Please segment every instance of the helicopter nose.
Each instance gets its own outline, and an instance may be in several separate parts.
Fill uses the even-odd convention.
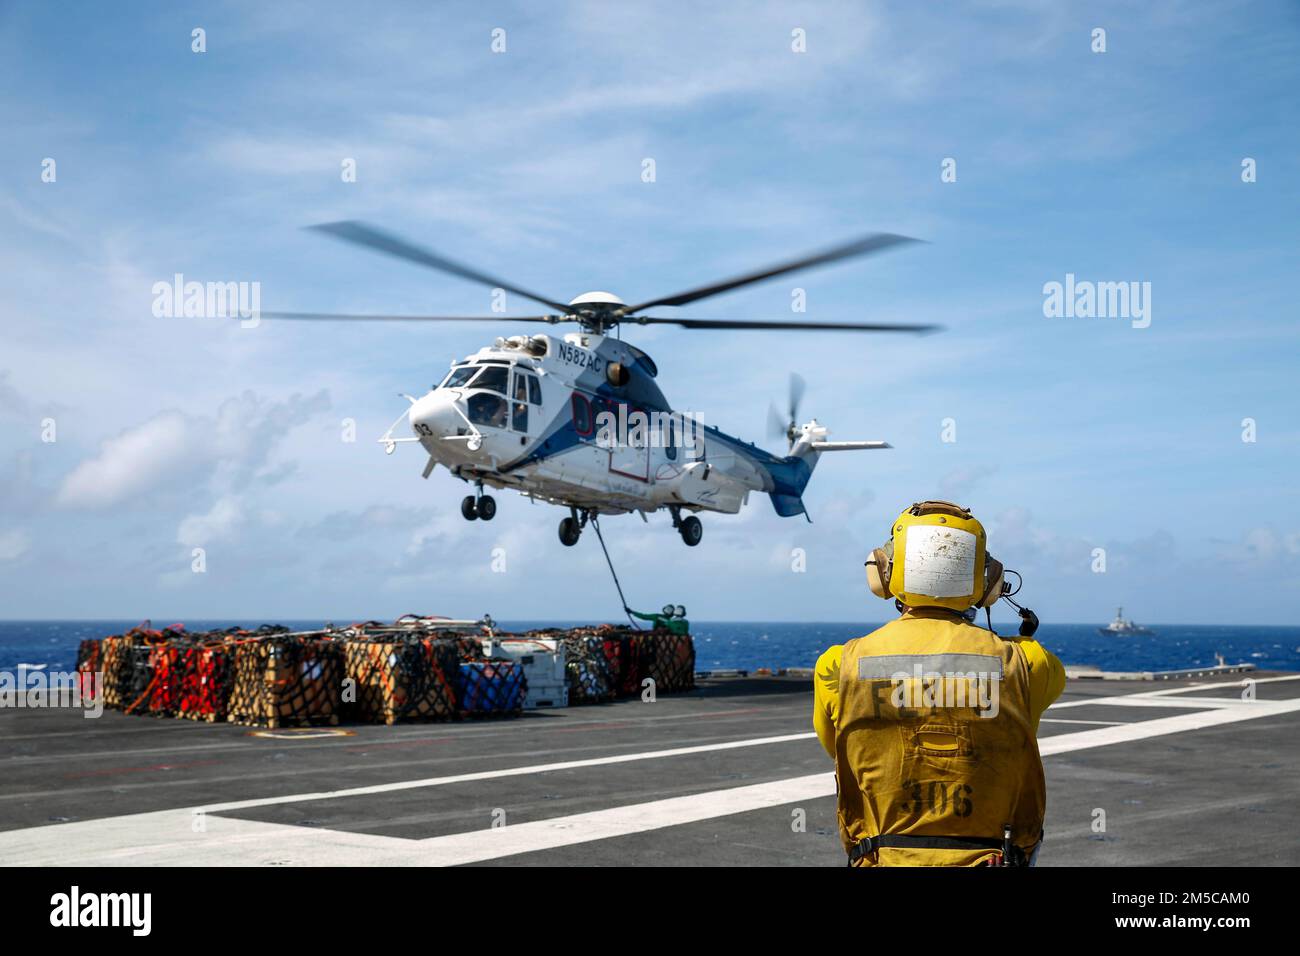
[[[452,407],[454,397],[452,393],[447,391],[434,391],[419,399],[412,405],[409,417],[413,430],[417,437],[435,437],[439,438],[455,434],[459,418]]]

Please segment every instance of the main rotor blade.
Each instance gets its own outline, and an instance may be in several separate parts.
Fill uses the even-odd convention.
[[[408,242],[400,238],[355,221],[340,221],[306,227],[342,240],[479,283],[492,288],[499,288],[547,306],[563,314],[569,311],[568,306],[520,288]]]
[[[368,314],[349,314],[302,312],[270,312],[262,311],[258,318],[282,320],[341,321],[402,321],[425,322],[528,322],[553,324],[562,321],[562,317],[546,316],[513,316],[505,315],[483,316],[384,315]],[[236,315],[235,318],[248,318]]]
[[[791,261],[673,295],[644,302],[623,310],[625,315],[656,306],[678,306],[690,303],[747,285],[785,274],[831,263],[845,259],[879,252],[898,245],[922,241],[895,234],[877,233]]]
[[[741,320],[677,318],[642,316],[628,316],[623,320],[623,324],[673,324],[690,329],[720,329],[826,331],[904,332],[911,333],[926,333],[944,330],[942,325],[920,324],[805,322],[784,321],[768,322]]]

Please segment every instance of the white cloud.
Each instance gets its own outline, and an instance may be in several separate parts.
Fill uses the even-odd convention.
[[[79,464],[65,479],[57,495],[57,503],[69,507],[98,508],[107,507],[144,492],[165,480],[172,469],[184,462],[191,452],[191,431],[185,416],[177,412],[166,412],[103,442],[98,455]]]
[[[188,547],[201,546],[229,537],[245,520],[244,510],[239,500],[230,495],[217,500],[207,514],[188,516],[181,521],[177,534],[177,542]]]
[[[13,561],[18,559],[28,552],[30,545],[30,537],[24,532],[19,529],[0,533],[0,561]]]
[[[270,402],[248,391],[219,404],[214,419],[168,410],[102,443],[99,454],[78,464],[64,480],[55,499],[60,506],[78,508],[104,508],[117,505],[155,489],[185,483],[211,486],[219,495],[242,490],[255,481],[270,485],[292,472],[292,463],[269,464],[274,451],[287,432],[330,407],[328,395],[323,391],[311,397],[295,395],[284,401]]]

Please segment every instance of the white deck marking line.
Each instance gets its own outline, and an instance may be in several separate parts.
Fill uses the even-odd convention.
[[[785,803],[821,798],[835,793],[833,775],[823,774],[740,788],[735,793],[740,809],[726,799],[733,791],[719,791],[488,830],[448,835],[420,841],[430,864],[452,866],[652,830],[768,806],[781,806],[782,802],[765,802],[778,794],[790,797]],[[1288,701],[1262,702],[1252,710],[1224,709],[1198,714],[1187,714],[1049,737],[1039,742],[1043,756],[1147,738],[1261,717],[1300,711],[1300,699]],[[721,812],[707,812],[716,803]]]
[[[1101,746],[1133,741],[1264,717],[1276,716],[1300,711],[1300,698],[1277,701],[1255,701],[1246,706],[1195,712],[1048,737],[1039,741],[1040,754],[1044,756]]]
[[[834,774],[823,772],[806,776],[667,799],[498,828],[464,832],[419,841],[421,861],[429,865],[459,865],[624,836],[830,796],[837,792]]]
[[[0,832],[0,861],[30,865],[262,865],[287,862],[302,865],[357,864],[392,865],[469,863],[628,835],[833,795],[834,775],[823,773],[491,829],[483,829],[419,840],[244,820],[207,814],[205,833],[192,833],[193,815],[202,808],[170,810]],[[1057,735],[1039,740],[1041,754],[1049,756],[1300,711],[1300,699],[1254,702],[1251,707],[1218,709]],[[406,788],[403,783],[363,789],[367,794]],[[306,794],[276,802],[290,802],[313,798]],[[791,739],[812,737],[803,733]]]
[[[1206,702],[1211,706],[1222,705],[1223,701],[1240,702],[1235,698],[1201,698],[1173,699],[1166,696],[1157,696],[1158,692],[1147,693],[1105,696],[1074,700],[1051,705],[1048,709],[1048,713],[1062,709],[1091,706],[1173,707],[1186,708],[1195,708]],[[1247,700],[1240,703],[1252,703]]]
[[[1253,706],[1255,701],[1236,698],[1204,697],[1180,699],[1173,699],[1165,697],[1142,697],[1135,700],[1131,697],[1115,697],[1096,702],[1100,705],[1124,707],[1143,707],[1185,709],[1216,709]]]
[[[614,755],[536,765],[530,765],[353,788],[341,790],[221,803],[198,808],[213,813],[290,803],[306,802],[367,795],[532,774],[698,754],[815,738],[814,731],[759,738],[754,738],[654,751]]]
[[[1300,674],[1285,675],[1262,678],[1253,678],[1248,676],[1249,672],[1243,672],[1244,676],[1234,680],[1201,682],[1187,687],[1177,687],[1148,692],[1148,696],[1158,696],[1193,692],[1215,687],[1239,687],[1244,685],[1247,680],[1256,683],[1270,683],[1284,681],[1300,680]]]
[[[1237,680],[1201,682],[1189,686],[1139,692],[1131,694],[1120,694],[1058,702],[1050,706],[1048,711],[1071,707],[1087,706],[1097,703],[1108,702],[1116,704],[1136,701],[1136,706],[1141,706],[1142,701],[1171,695],[1191,693],[1216,688],[1243,688],[1247,679],[1258,684],[1285,681],[1300,680],[1300,674],[1260,678],[1244,678]],[[1194,698],[1199,701],[1204,698]]]
[[[1079,719],[1051,718],[1044,717],[1040,719],[1040,723],[1058,723],[1080,725],[1119,725],[1125,723],[1124,721],[1114,721],[1092,720]]]

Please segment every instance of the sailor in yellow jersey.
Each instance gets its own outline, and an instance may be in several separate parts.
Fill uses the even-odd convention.
[[[894,597],[902,616],[866,636],[830,648],[818,660],[815,673],[814,726],[821,744],[836,763],[839,829],[851,866],[1031,865],[1041,844],[1047,791],[1036,736],[1040,717],[1065,687],[1061,661],[1031,638],[1039,623],[1033,612],[1012,602],[1001,564],[985,551],[985,530],[968,510],[948,502],[928,501],[912,505],[892,524],[890,540],[867,560],[868,585],[878,597]],[[1005,638],[972,622],[975,608],[988,608],[1003,596],[1019,609],[1022,620],[1019,637]]]

